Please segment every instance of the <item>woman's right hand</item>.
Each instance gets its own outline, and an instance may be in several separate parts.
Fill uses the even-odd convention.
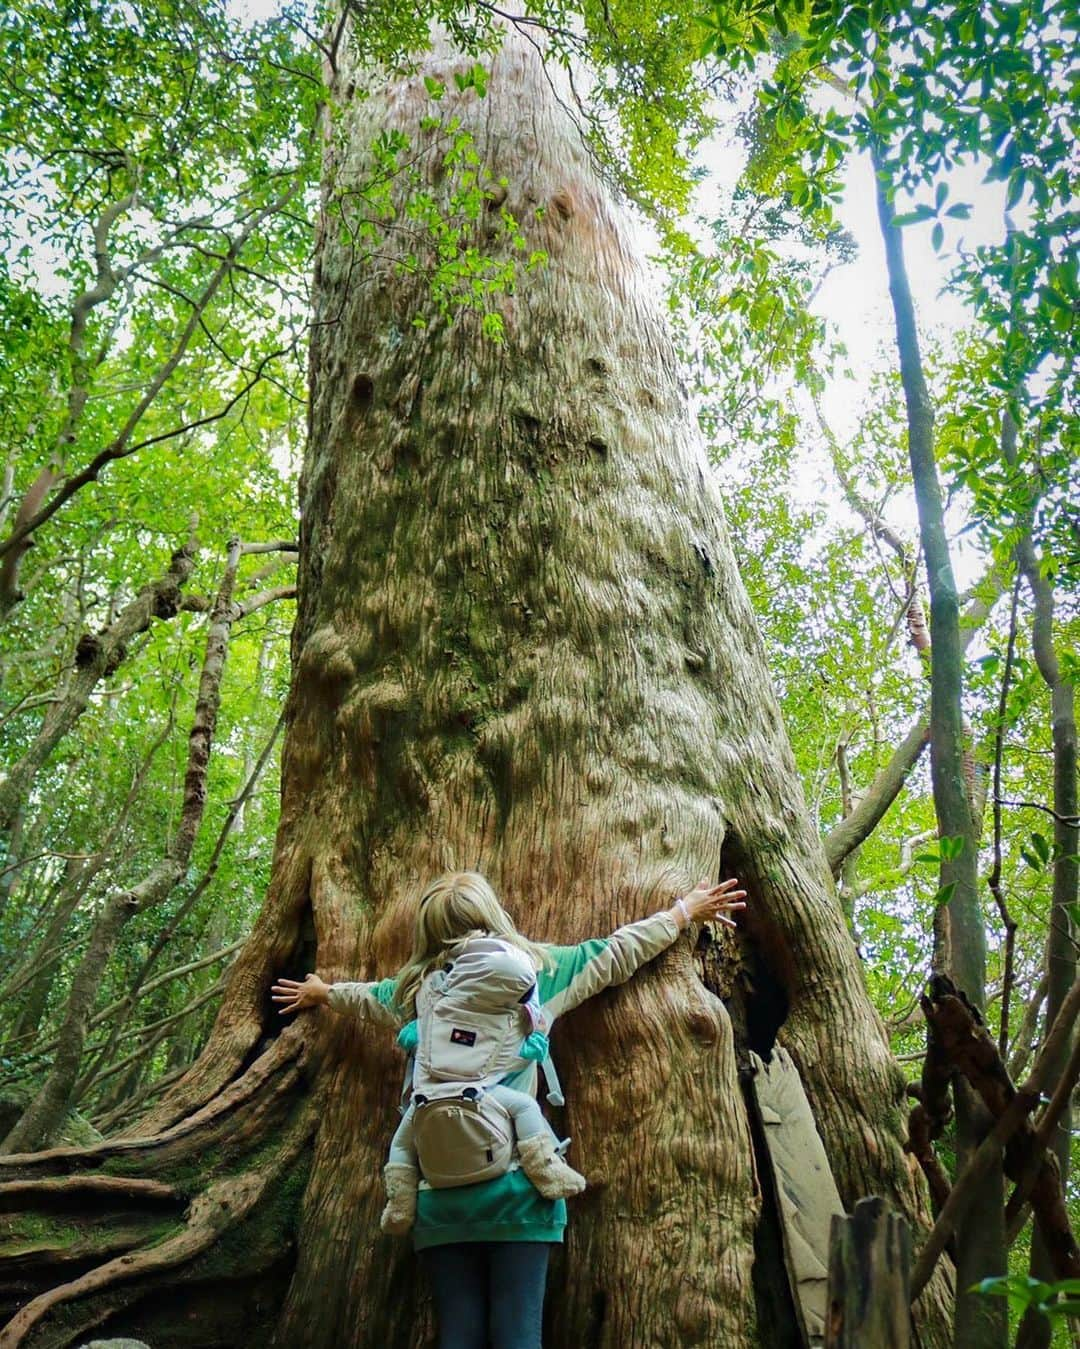
[[[309,973],[302,982],[282,977],[272,986],[271,997],[275,1003],[282,1004],[279,1008],[279,1015],[285,1015],[316,1006],[328,1004],[329,986],[314,973]]]
[[[703,881],[676,903],[671,912],[680,928],[686,926],[686,920],[696,922],[719,921],[734,927],[736,923],[727,915],[730,911],[745,910],[746,891],[738,888],[740,884],[737,878],[731,878],[716,885]]]

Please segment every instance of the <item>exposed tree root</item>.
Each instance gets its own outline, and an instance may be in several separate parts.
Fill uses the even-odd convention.
[[[167,1153],[172,1157],[190,1154],[197,1146],[201,1151],[212,1139],[200,1135],[218,1135],[227,1118],[250,1104],[250,1113],[245,1113],[242,1133],[244,1137],[257,1134],[266,1111],[272,1108],[276,1097],[293,1086],[299,1075],[294,1062],[303,1049],[302,1026],[297,1025],[281,1036],[268,1051],[255,1061],[245,1074],[201,1109],[161,1132],[144,1136],[120,1136],[86,1148],[64,1147],[0,1157],[0,1176],[26,1170],[31,1172],[96,1167],[112,1158]],[[279,1073],[280,1079],[269,1092],[265,1089]],[[241,1131],[232,1135],[234,1141],[240,1141]]]
[[[301,1161],[317,1125],[317,1100],[306,1092],[298,1061],[306,1043],[302,1025],[288,1028],[238,1079],[207,1106],[157,1135],[111,1139],[87,1148],[61,1148],[0,1158],[0,1212],[0,1304],[13,1316],[0,1333],[0,1349],[35,1349],[80,1343],[86,1331],[124,1315],[152,1328],[158,1304],[178,1295],[172,1288],[193,1281],[193,1263],[202,1258],[196,1283],[228,1307],[232,1284],[242,1287],[261,1276],[283,1297],[285,1280],[265,1274],[279,1269],[291,1248],[302,1187],[289,1179],[306,1169]],[[192,1325],[193,1346],[232,1344],[234,1331],[216,1333],[201,1322]],[[246,1221],[232,1256],[222,1255],[221,1242]]]
[[[180,1266],[211,1246],[225,1230],[247,1218],[269,1187],[297,1158],[309,1138],[312,1121],[309,1111],[305,1127],[296,1127],[286,1145],[274,1155],[272,1165],[213,1183],[192,1202],[182,1231],[158,1244],[116,1257],[75,1279],[44,1292],[25,1305],[0,1332],[0,1349],[18,1349],[34,1326],[59,1305],[108,1288]]]
[[[178,1200],[182,1196],[178,1188],[163,1182],[139,1178],[101,1175],[76,1175],[64,1177],[8,1181],[0,1183],[0,1204],[7,1208],[13,1201],[49,1197],[92,1197],[143,1200]]]
[[[226,990],[208,1045],[200,1057],[142,1118],[139,1127],[150,1133],[160,1133],[208,1106],[214,1107],[242,1072],[254,1055],[257,1064],[266,1056],[257,1052],[268,1036],[279,1032],[281,1022],[268,1021],[268,987],[280,973],[302,976],[315,965],[296,961],[302,944],[305,918],[311,915],[311,859],[306,849],[281,847],[275,859],[275,873],[265,905],[252,934],[230,968]],[[333,961],[319,965],[329,977],[355,977],[355,969],[333,969]],[[292,1033],[288,1027],[278,1038],[286,1042]]]

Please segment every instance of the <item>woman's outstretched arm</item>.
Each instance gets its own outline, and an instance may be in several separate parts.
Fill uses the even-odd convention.
[[[585,942],[576,947],[554,949],[556,968],[552,974],[540,976],[541,996],[545,1012],[553,1019],[577,1006],[603,989],[626,981],[642,966],[673,944],[682,930],[690,923],[718,920],[728,922],[727,913],[745,908],[745,894],[736,878],[732,878],[717,885],[703,882],[673,904],[671,908],[620,928],[609,937]]]

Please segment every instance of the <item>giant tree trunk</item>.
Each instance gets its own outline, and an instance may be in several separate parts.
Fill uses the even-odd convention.
[[[902,1151],[904,1087],[866,993],[819,842],[812,832],[755,626],[658,304],[625,216],[599,178],[566,108],[570,90],[530,43],[511,34],[492,66],[487,99],[454,95],[453,70],[472,66],[441,44],[414,76],[355,100],[351,75],[338,77],[342,115],[328,153],[327,200],[317,266],[310,440],[302,487],[302,556],[280,828],[268,901],[234,973],[203,1058],[138,1129],[161,1137],[119,1158],[117,1143],[90,1153],[5,1163],[27,1175],[100,1165],[168,1179],[170,1147],[194,1186],[239,1173],[255,1240],[200,1248],[196,1274],[224,1300],[229,1278],[260,1291],[246,1324],[283,1346],[415,1346],[428,1317],[414,1293],[416,1259],[378,1232],[380,1173],[402,1066],[390,1036],[321,1014],[280,1034],[266,994],[273,976],[315,967],[328,979],[391,973],[408,950],[413,903],[426,880],[448,866],[482,869],[531,937],[570,943],[651,911],[698,878],[738,872],[752,892],[744,945],[756,982],[738,1009],[747,1045],[765,1053],[778,1038],[799,1068],[845,1203],[876,1192],[924,1224],[922,1185]],[[566,1255],[552,1274],[548,1342],[555,1346],[759,1346],[752,1267],[759,1195],[729,1011],[701,981],[685,941],[626,986],[573,1013],[555,1038],[569,1103],[564,1124],[591,1189],[573,1205]],[[419,125],[431,112],[460,116],[532,247],[551,255],[505,302],[506,343],[484,339],[477,316],[440,317],[426,278],[358,257],[334,207],[364,183],[372,135],[391,126],[406,132],[425,182],[444,192],[446,138]],[[146,1296],[184,1271],[182,1251],[166,1271],[153,1264],[112,1289],[113,1328],[142,1330],[152,1345],[232,1343],[207,1320],[188,1340],[168,1298]],[[923,1344],[948,1343],[943,1281],[923,1297]],[[479,246],[497,248],[495,209],[477,224]],[[294,1204],[307,1136],[314,1138],[302,1204]],[[450,92],[433,107],[422,76],[441,78]],[[210,1232],[205,1204],[185,1228]]]

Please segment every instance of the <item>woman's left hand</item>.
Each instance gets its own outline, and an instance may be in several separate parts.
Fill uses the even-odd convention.
[[[732,911],[744,910],[747,892],[739,887],[740,883],[737,878],[731,878],[718,884],[702,881],[690,892],[677,901],[671,912],[680,928],[685,927],[688,921],[698,922],[719,921],[735,928],[735,923],[727,914]]]

